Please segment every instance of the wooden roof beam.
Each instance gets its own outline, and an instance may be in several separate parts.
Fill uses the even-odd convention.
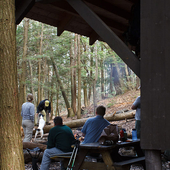
[[[31,0],[23,1],[23,0],[19,2],[17,2],[17,0],[15,2],[17,5],[15,11],[15,16],[16,24],[19,24],[26,15],[28,13],[35,3],[35,0]]]
[[[95,42],[99,37],[99,36],[94,30],[89,37],[89,45],[93,45]]]
[[[138,58],[133,54],[125,44],[101,19],[89,8],[86,4],[79,0],[67,0],[67,1],[80,15],[95,31],[103,40],[104,41],[115,51],[118,55],[133,71],[139,78],[140,76],[140,62]]]
[[[74,16],[68,15],[66,15],[64,19],[63,18],[62,22],[60,22],[59,26],[57,28],[57,36],[60,36],[64,31],[67,25],[69,25],[69,24],[71,21],[73,17]]]

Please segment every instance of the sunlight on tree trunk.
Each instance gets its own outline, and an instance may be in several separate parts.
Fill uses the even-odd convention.
[[[92,70],[93,62],[93,58],[92,54],[94,50],[94,47],[90,47],[92,48],[89,50],[91,50],[90,59],[90,69],[91,67],[90,72],[90,79],[94,79],[92,77],[93,71]],[[88,105],[90,105],[91,93],[92,88],[92,84],[90,81],[89,87],[88,100]]]
[[[17,73],[17,69],[16,46],[16,39],[15,10],[15,1],[10,0],[0,1],[0,9],[1,13],[0,18],[0,60],[0,89],[1,93],[0,102],[0,111],[1,109],[0,115],[1,119],[0,120],[0,170],[9,170],[13,169],[17,170],[21,170],[25,169],[24,167],[23,148],[20,131],[21,122],[21,118],[18,107],[18,96]]]

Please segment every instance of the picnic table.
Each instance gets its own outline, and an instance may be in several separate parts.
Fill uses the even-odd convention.
[[[131,164],[138,162],[140,162],[144,163],[145,159],[144,154],[140,147],[140,140],[136,140],[136,141],[123,142],[114,144],[109,146],[101,145],[98,143],[91,143],[81,144],[75,162],[73,170],[85,169],[94,170],[112,170],[121,169],[121,168],[125,170],[126,169],[128,170]],[[131,157],[124,159],[122,159],[122,161],[117,162],[116,158],[115,160],[113,159],[118,157],[117,156],[121,157],[120,156],[118,153],[119,148],[126,147],[130,147],[130,146],[135,148],[137,155],[136,157]],[[87,155],[88,156],[90,154],[94,154],[95,153],[99,153],[102,157],[103,162],[86,162],[85,160]],[[114,157],[111,156],[111,152],[114,153]]]

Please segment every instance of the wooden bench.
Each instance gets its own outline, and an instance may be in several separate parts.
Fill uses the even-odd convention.
[[[144,167],[145,169],[145,157],[143,156],[144,157],[139,157],[128,160],[123,161],[119,162],[114,162],[114,165],[113,166],[117,169],[122,170],[120,169],[125,170],[129,170],[131,165],[135,163],[141,163]]]
[[[70,159],[72,152],[68,152],[66,153],[61,153],[63,154],[59,153],[61,154],[57,154],[54,156],[49,158],[56,161],[59,160],[59,161],[62,160],[66,159]]]
[[[67,168],[68,163],[71,157],[72,152],[69,152],[65,153],[60,154],[62,153],[59,154],[57,154],[54,156],[49,158],[53,161],[58,162],[63,161],[64,165],[64,168]]]

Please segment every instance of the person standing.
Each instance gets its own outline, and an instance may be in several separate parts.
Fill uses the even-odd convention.
[[[67,152],[71,152],[72,150],[71,145],[75,143],[76,140],[73,135],[72,131],[68,126],[64,125],[63,124],[62,118],[58,116],[54,118],[54,127],[51,129],[50,129],[48,137],[47,148],[44,152],[41,164],[40,170],[48,170],[51,162],[50,157],[52,157],[56,155],[57,154]],[[61,161],[61,168],[62,170],[64,169],[63,164]]]
[[[33,99],[33,95],[29,93],[27,96],[27,102],[23,103],[22,106],[21,112],[22,120],[22,125],[24,132],[24,138],[23,142],[30,142],[32,138],[32,134],[34,126],[34,120],[35,110],[34,110],[35,108],[33,102],[32,104]]]
[[[110,125],[109,120],[108,122],[105,118],[104,120],[105,111],[106,113],[106,108],[103,106],[101,105],[97,107],[96,112],[96,117],[92,118],[89,118],[85,123],[81,131],[82,131],[83,134],[82,134],[85,138],[83,142],[82,141],[82,145],[84,143],[89,143],[98,142],[98,141],[103,130],[106,126]]]
[[[136,110],[135,119],[136,120],[135,123],[135,128],[137,132],[137,138],[140,138],[141,124],[141,118],[140,114],[141,110],[140,103],[140,96],[138,96],[134,102],[131,107],[131,109]]]
[[[37,107],[37,123],[38,121],[38,117],[39,117],[38,115],[39,113],[43,114],[42,111],[45,110],[46,116],[46,125],[50,125],[49,120],[50,120],[51,112],[51,102],[47,99],[45,99],[41,101]]]

